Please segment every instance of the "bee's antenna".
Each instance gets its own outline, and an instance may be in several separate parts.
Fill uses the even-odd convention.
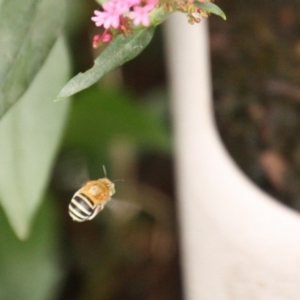
[[[105,178],[107,178],[107,174],[106,170],[105,165],[101,166],[103,167],[103,171],[105,176]]]
[[[123,182],[125,180],[123,179],[115,179],[117,180],[113,180],[113,182]]]

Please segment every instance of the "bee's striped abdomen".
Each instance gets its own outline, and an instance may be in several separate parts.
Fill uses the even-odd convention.
[[[72,199],[69,205],[69,213],[73,220],[75,221],[82,222],[88,220],[95,210],[95,206],[94,206],[92,201],[85,195],[81,193],[76,193]]]
[[[111,200],[111,196],[115,193],[115,186],[113,182],[106,178],[102,178],[97,180],[89,181],[81,188],[75,193],[70,203],[68,208],[69,214],[74,221],[81,222],[93,219],[104,207],[107,202]]]

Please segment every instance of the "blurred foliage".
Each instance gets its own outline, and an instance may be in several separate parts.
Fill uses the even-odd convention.
[[[12,230],[2,210],[0,212],[0,262],[1,266],[0,271],[0,299],[11,300],[17,299],[22,300],[44,300],[53,299],[57,293],[60,282],[62,278],[63,272],[59,265],[59,245],[57,220],[52,197],[47,198],[35,219],[31,236],[25,242],[18,239]]]
[[[171,142],[169,133],[161,119],[155,115],[156,111],[152,111],[151,107],[144,107],[138,103],[136,99],[126,91],[120,89],[104,88],[100,89],[95,86],[77,95],[73,104],[70,119],[65,136],[65,146],[71,148],[84,149],[96,152],[100,151],[116,138],[128,139],[139,147],[153,151],[171,152]]]
[[[26,90],[46,59],[55,41],[62,29],[65,16],[65,1],[57,0],[26,0],[22,1],[14,0],[2,0],[0,3],[0,101],[0,119],[4,115],[9,108],[17,101]]]
[[[37,76],[18,102],[10,109],[0,123],[0,163],[1,167],[0,176],[0,197],[1,203],[12,227],[18,236],[23,239],[28,236],[32,219],[41,203],[46,186],[48,183],[54,158],[61,140],[63,128],[66,120],[69,106],[69,102],[54,104],[53,99],[58,89],[67,79],[69,75],[69,62],[65,43],[61,37],[56,44]],[[48,78],[52,78],[50,82]]]

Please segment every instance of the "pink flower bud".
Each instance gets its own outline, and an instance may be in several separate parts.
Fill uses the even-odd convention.
[[[95,35],[93,38],[93,48],[97,48],[98,45],[101,37],[99,36],[101,35]]]
[[[113,36],[109,33],[104,33],[102,37],[102,41],[105,43],[107,43],[111,41],[112,37]]]

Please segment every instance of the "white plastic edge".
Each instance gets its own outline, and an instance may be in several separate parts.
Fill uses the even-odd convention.
[[[185,300],[221,300],[225,299],[274,300],[300,299],[300,219],[297,213],[281,205],[258,188],[244,176],[229,156],[219,138],[213,117],[207,31],[207,22],[203,21],[198,25],[189,25],[186,17],[180,14],[175,14],[166,23],[165,29],[166,45],[166,56],[168,65],[170,90],[172,99],[176,160],[179,216],[180,220],[182,263],[185,295]]]

